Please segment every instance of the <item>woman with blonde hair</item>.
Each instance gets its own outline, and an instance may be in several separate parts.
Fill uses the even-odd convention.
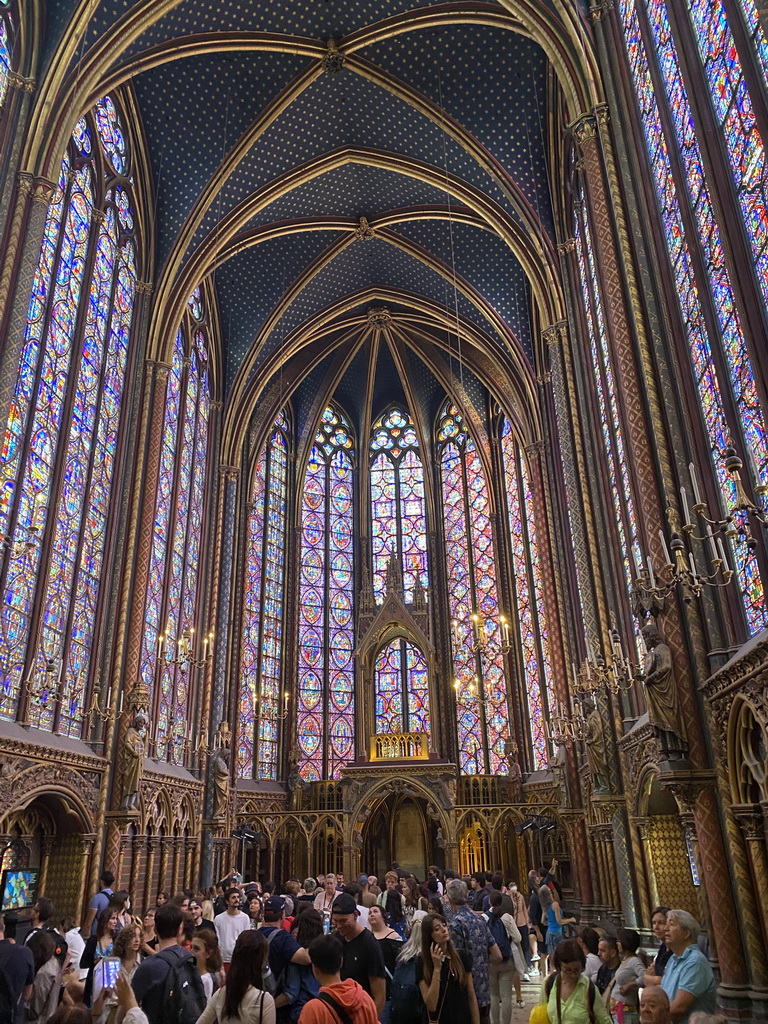
[[[457,951],[451,942],[448,925],[444,917],[429,915],[422,920],[421,954],[416,963],[416,980],[427,1010],[429,1024],[479,1024],[480,1016],[471,973],[471,964],[465,951]]]

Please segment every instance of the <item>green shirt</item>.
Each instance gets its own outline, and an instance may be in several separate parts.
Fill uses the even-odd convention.
[[[549,1018],[552,1024],[589,1024],[590,1020],[588,1007],[589,991],[589,981],[585,975],[581,975],[570,997],[566,1000],[561,1002],[561,1015],[558,1019],[557,1006],[557,983],[553,983],[547,1004]],[[611,1017],[599,991],[595,988],[594,992],[593,1013],[595,1024],[612,1024]],[[542,994],[542,1001],[546,1000],[546,987]]]

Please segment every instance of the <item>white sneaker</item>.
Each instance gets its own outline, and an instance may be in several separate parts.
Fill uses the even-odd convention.
[[[521,1000],[517,1000],[516,1004],[518,1008],[525,1008],[525,1004],[524,1000],[520,999]]]
[[[531,978],[532,977],[540,977],[540,972],[536,967],[529,972]]]
[[[530,977],[529,973],[525,973],[524,975],[523,973],[523,980],[526,982],[530,982]]]
[[[538,962],[540,958],[538,954],[536,954],[531,957],[532,962]]]

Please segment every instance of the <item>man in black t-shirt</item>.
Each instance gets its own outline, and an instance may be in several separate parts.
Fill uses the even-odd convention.
[[[369,931],[361,926],[358,920],[359,913],[355,898],[346,892],[336,897],[332,906],[332,922],[338,935],[344,941],[344,957],[341,974],[342,981],[351,978],[358,982],[373,999],[380,1015],[386,999],[385,966],[383,956],[379,943]]]
[[[12,1008],[9,1014],[0,1013],[0,1024],[16,1024],[23,1019],[24,1008],[22,997],[26,1000],[31,996],[35,970],[32,951],[5,938],[5,920],[0,914],[0,983],[5,991],[7,1001]]]
[[[598,947],[598,955],[602,963],[594,983],[601,995],[605,992],[615,975],[621,962],[616,939],[608,936],[600,939]]]

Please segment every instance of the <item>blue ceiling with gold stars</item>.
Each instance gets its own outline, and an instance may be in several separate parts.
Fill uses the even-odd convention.
[[[288,346],[308,320],[327,310],[330,317],[349,315],[350,297],[370,293],[440,337],[446,317],[458,318],[476,338],[535,373],[532,290],[523,267],[505,239],[514,235],[526,239],[534,255],[556,242],[550,180],[547,102],[552,95],[551,69],[541,48],[523,32],[507,4],[478,0],[248,0],[102,0],[93,7],[86,32],[73,52],[71,74],[103,49],[105,78],[130,65],[128,77],[140,116],[153,190],[147,204],[153,215],[155,295],[190,287],[185,268],[212,278],[218,300],[225,390],[233,395]],[[424,357],[410,348],[404,358],[426,416],[434,416],[444,391]],[[47,5],[46,48],[54,53],[77,6],[75,0],[53,0]],[[362,415],[359,381],[366,354],[357,353],[338,387],[349,414]],[[375,401],[387,402],[403,385],[391,356],[382,354]],[[487,385],[469,371],[470,356],[465,367],[472,402],[484,405]],[[323,380],[327,356],[300,387],[295,400]],[[361,217],[367,218],[375,237],[357,241],[353,234]],[[218,252],[232,245],[237,251],[212,271]],[[539,9],[557,16],[553,0],[540,0]],[[336,255],[319,270],[316,263],[333,250]]]

